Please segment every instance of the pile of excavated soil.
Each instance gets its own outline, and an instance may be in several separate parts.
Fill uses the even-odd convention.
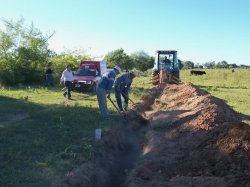
[[[148,187],[159,187],[164,186],[175,187],[216,186],[220,187],[227,186],[250,186],[250,162],[249,158],[250,154],[250,127],[240,121],[240,116],[234,111],[223,101],[214,97],[202,90],[191,84],[185,84],[181,85],[167,85],[160,96],[154,100],[153,105],[150,99],[143,101],[138,108],[152,109],[146,112],[146,116],[150,121],[150,129],[145,133],[143,148],[143,156],[139,159],[128,180],[128,187],[137,187],[141,186]],[[150,98],[150,96],[145,97]]]
[[[151,89],[148,95],[142,97],[141,102],[133,106],[132,110],[127,112],[126,121],[119,125],[116,129],[112,129],[109,133],[105,134],[100,143],[104,148],[97,153],[94,160],[79,167],[68,173],[67,182],[69,186],[108,187],[201,187],[207,187],[250,186],[250,127],[240,121],[240,115],[234,111],[223,101],[212,96],[208,93],[191,84],[184,84],[180,85],[167,85],[161,89]]]

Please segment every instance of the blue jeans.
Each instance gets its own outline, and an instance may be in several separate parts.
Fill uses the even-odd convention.
[[[123,97],[124,101],[124,103],[128,105],[128,96],[129,95],[125,94],[125,90],[121,90],[117,87],[115,87],[115,95],[117,103],[118,106],[120,111],[123,111],[121,96]]]

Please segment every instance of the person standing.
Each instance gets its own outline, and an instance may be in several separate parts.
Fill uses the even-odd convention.
[[[68,96],[67,97],[70,101],[71,99],[71,95],[72,85],[73,77],[73,73],[71,69],[71,65],[69,63],[66,67],[67,68],[63,71],[60,81],[60,85],[61,85],[63,81],[64,83],[64,84],[66,87],[67,88],[65,92],[63,93],[64,97]]]
[[[103,118],[107,118],[109,114],[107,106],[107,100],[106,98],[110,96],[111,90],[114,83],[115,78],[120,72],[121,74],[121,69],[119,66],[115,66],[113,70],[104,74],[99,82],[98,82],[96,91],[97,95],[97,97],[99,108],[101,113],[101,117]]]
[[[165,58],[163,61],[164,67],[165,65],[165,70],[167,74],[167,75],[171,74],[173,70],[172,69],[172,65],[170,60],[166,57]]]
[[[123,112],[124,110],[126,111],[128,106],[128,102],[129,96],[128,97],[129,92],[132,82],[135,77],[135,73],[132,71],[122,74],[120,77],[119,76],[116,80],[114,85],[115,91],[115,95],[117,103],[118,106],[120,111]],[[121,96],[123,97],[124,101],[124,108],[122,107],[122,103]]]
[[[180,81],[173,75],[173,65],[171,61],[172,60],[167,59],[167,58],[166,56],[164,61],[163,61],[165,64],[165,73],[166,71],[165,76],[166,74],[167,81],[172,82],[176,84],[179,84]]]
[[[48,85],[53,86],[54,86],[54,80],[52,66],[52,62],[49,62],[47,65],[46,71],[45,74],[46,78],[45,82],[45,86],[50,86]]]

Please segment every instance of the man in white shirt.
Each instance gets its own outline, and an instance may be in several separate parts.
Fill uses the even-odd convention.
[[[71,92],[72,88],[73,74],[71,70],[71,66],[69,63],[66,68],[63,72],[60,80],[60,85],[63,81],[65,86],[66,86],[67,89],[63,94],[65,98],[67,94],[68,99],[71,100]]]

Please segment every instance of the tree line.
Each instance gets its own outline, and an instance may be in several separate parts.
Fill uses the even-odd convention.
[[[181,68],[186,69],[194,69],[198,68],[203,69],[203,68],[212,69],[217,69],[234,68],[250,68],[250,66],[244,65],[230,64],[226,61],[224,60],[220,62],[215,63],[217,62],[214,61],[210,62],[206,62],[203,64],[195,63],[191,61],[182,61],[178,64],[181,64]]]
[[[22,18],[15,22],[3,19],[3,22],[5,26],[5,31],[0,30],[0,84],[5,85],[16,85],[21,84],[26,85],[43,83],[45,78],[45,69],[48,62],[52,62],[54,71],[55,78],[58,79],[61,73],[65,68],[67,64],[71,64],[74,70],[78,69],[80,60],[94,59],[92,57],[86,54],[84,50],[67,51],[57,54],[48,48],[48,40],[55,34],[44,34],[31,23],[28,27],[24,23],[24,19]],[[150,56],[144,51],[137,51],[130,55],[126,54],[123,49],[118,49],[108,53],[104,58],[107,62],[107,66],[111,68],[118,64],[124,70],[132,69],[134,68],[143,71],[153,67],[154,62],[154,58]]]
[[[58,80],[61,73],[65,68],[66,64],[71,64],[75,71],[78,67],[81,60],[93,59],[94,58],[86,54],[84,50],[81,49],[73,51],[66,51],[59,54],[56,53],[48,47],[48,41],[54,34],[54,32],[50,34],[44,34],[37,28],[32,23],[27,27],[23,18],[21,19],[15,22],[8,20],[2,19],[5,26],[5,30],[0,30],[0,84],[5,85],[18,85],[43,84],[45,77],[45,69],[48,62],[52,62],[54,71],[54,77]],[[104,59],[106,60],[108,68],[112,68],[116,65],[119,65],[123,70],[136,69],[140,71],[145,71],[153,67],[154,63],[154,58],[142,50],[141,51],[137,51],[128,56],[122,48],[107,53]],[[209,68],[221,68],[236,67],[236,64],[229,64],[225,61],[216,64],[213,62],[209,62],[202,65],[198,65],[198,68],[208,67]],[[180,69],[191,69],[197,67],[197,65],[190,61],[183,61],[179,60]]]

